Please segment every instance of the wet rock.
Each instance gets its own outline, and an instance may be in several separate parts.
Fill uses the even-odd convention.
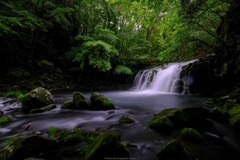
[[[107,158],[112,159],[113,159],[116,157],[120,159],[129,157],[129,155],[128,151],[124,149],[124,148],[119,141],[119,137],[113,134],[101,133],[96,139],[91,147],[89,151],[86,155],[84,159],[85,160],[103,160]]]
[[[119,118],[118,122],[119,124],[130,123],[134,123],[134,120],[126,116],[123,116]]]
[[[108,98],[101,94],[97,92],[93,92],[91,95],[90,99],[91,103],[91,109],[94,110],[108,110],[115,109],[115,106],[113,104]]]
[[[34,160],[47,159],[64,159],[73,160],[77,159],[94,160],[103,160],[107,158],[125,158],[130,156],[128,152],[121,143],[120,140],[121,136],[119,131],[85,131],[79,128],[75,128],[71,130],[62,129],[51,127],[48,134],[39,132],[23,132],[20,134],[14,136],[6,141],[6,144],[0,150],[0,160],[21,160],[30,159]]]
[[[89,109],[90,107],[89,101],[87,100],[83,94],[84,93],[78,92],[74,92],[73,95],[73,101],[76,106],[76,109]]]
[[[39,87],[35,89],[24,95],[22,99],[22,109],[23,111],[28,113],[29,112],[33,109],[38,109],[44,107],[45,107],[51,104],[55,104],[55,101],[51,93],[47,90],[41,87]]]
[[[0,152],[0,159],[3,160],[22,160],[29,157],[43,158],[46,157],[51,157],[55,154],[52,155],[51,151],[55,149],[57,147],[57,143],[55,140],[51,140],[35,134],[21,134],[23,135],[18,135],[8,140],[8,145],[3,148]]]
[[[86,101],[85,95],[84,97],[83,93],[79,92],[74,92],[73,95],[73,101],[76,106],[76,109],[81,109],[79,110],[84,109],[89,109],[90,108],[90,104],[89,103],[87,99]]]
[[[174,129],[172,122],[170,121],[168,117],[164,116],[157,116],[153,118],[149,123],[149,127],[155,130],[160,133],[165,134],[170,134]]]
[[[61,107],[63,109],[75,109],[76,107],[73,101],[74,100],[68,100],[64,101]]]
[[[202,135],[197,131],[195,129],[191,128],[185,128],[181,130],[181,137],[185,140],[191,142],[201,142],[203,139]]]
[[[158,159],[163,160],[180,160],[197,159],[192,155],[191,154],[187,149],[187,148],[181,141],[177,140],[174,140],[170,142],[162,148],[160,150],[157,154]]]
[[[187,127],[198,128],[204,128],[208,127],[209,124],[207,120],[206,119],[210,117],[209,112],[206,108],[200,107],[186,107],[184,108],[176,108],[166,109],[157,114],[150,122],[152,128],[158,131],[160,131],[162,130],[161,126],[163,126],[160,124],[164,124],[165,126],[169,126],[170,129],[171,127],[170,123],[171,122],[173,126],[177,128],[183,128]],[[169,121],[165,118],[167,118],[171,121],[169,122]]]
[[[30,113],[39,113],[51,110],[57,107],[56,106],[55,104],[51,104],[50,105],[40,108],[36,109],[32,109],[31,108]]]
[[[0,118],[0,126],[1,126],[8,123],[12,121],[13,119],[12,115],[4,115],[4,116]]]

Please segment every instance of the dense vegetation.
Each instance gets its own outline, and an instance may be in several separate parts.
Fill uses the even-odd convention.
[[[230,9],[239,6],[237,0],[162,0],[160,1],[146,0],[64,0],[60,1],[56,0],[1,0],[0,5],[0,52],[1,56],[0,61],[0,75],[1,79],[11,78],[17,80],[28,79],[31,77],[55,83],[67,75],[79,80],[83,83],[94,77],[107,77],[107,81],[127,78],[123,75],[131,75],[141,69],[167,62],[174,61],[182,61],[197,58],[201,58],[218,52],[219,56],[228,54],[229,39],[228,39],[230,27],[234,27],[235,23],[231,26],[231,14],[226,16]],[[236,36],[233,43],[239,42],[239,34],[234,32]]]

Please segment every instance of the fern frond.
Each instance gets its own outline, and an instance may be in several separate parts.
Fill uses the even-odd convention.
[[[115,69],[114,70],[115,73],[118,74],[123,74],[132,75],[133,73],[131,69],[123,65],[117,65]]]

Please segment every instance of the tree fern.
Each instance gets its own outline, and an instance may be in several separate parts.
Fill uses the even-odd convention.
[[[125,74],[132,75],[133,73],[131,69],[123,65],[117,65],[114,70],[115,73],[118,74]]]

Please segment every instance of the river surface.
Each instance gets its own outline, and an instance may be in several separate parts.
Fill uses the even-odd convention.
[[[67,110],[60,109],[62,102],[68,99],[72,99],[72,92],[63,92],[55,93],[54,96],[57,104],[57,108],[47,112],[35,114],[26,114],[21,111],[21,104],[17,102],[13,99],[0,97],[0,108],[6,113],[11,113],[14,117],[14,121],[1,128],[0,129],[0,141],[10,135],[21,133],[30,122],[31,125],[28,131],[36,131],[40,130],[44,131],[48,130],[51,126],[70,129],[75,127],[79,127],[86,130],[119,130],[121,133],[122,141],[129,141],[133,146],[129,151],[132,159],[143,160],[157,160],[156,154],[172,137],[165,137],[155,132],[148,128],[148,123],[154,115],[164,109],[188,106],[207,106],[207,98],[195,95],[170,94],[166,93],[149,91],[98,91],[102,94],[109,98],[115,105],[118,109],[106,111],[89,111]],[[127,116],[135,120],[135,123],[131,124],[126,124],[118,125],[118,119],[122,116]],[[240,149],[239,145],[234,143],[234,137],[231,133],[228,137],[232,145],[236,145],[235,149]],[[88,100],[90,98],[91,92],[86,92],[85,95]],[[225,132],[230,133],[224,128],[219,126],[216,128],[223,128],[223,131],[218,132]],[[215,135],[215,133],[207,133],[210,135]]]

